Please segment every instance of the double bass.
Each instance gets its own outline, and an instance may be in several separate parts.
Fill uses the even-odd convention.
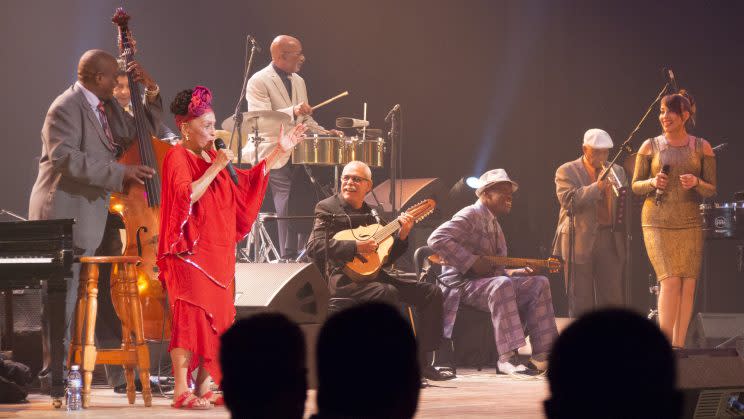
[[[157,252],[160,229],[161,182],[160,175],[165,155],[171,146],[150,134],[147,123],[140,85],[134,81],[132,74],[127,73],[128,83],[132,98],[131,102],[136,129],[136,139],[120,158],[119,162],[126,165],[145,165],[155,170],[155,174],[142,184],[134,182],[128,183],[122,193],[112,193],[109,211],[122,219],[126,232],[126,242],[124,248],[124,255],[140,256],[143,261],[137,268],[137,288],[142,307],[143,321],[145,339],[152,341],[166,340],[170,338],[171,327],[165,291],[158,277]],[[130,17],[122,8],[118,8],[111,20],[117,26],[120,38],[120,48],[127,67],[134,59],[134,49],[128,24]],[[114,307],[120,318],[128,318],[122,315],[126,307]]]

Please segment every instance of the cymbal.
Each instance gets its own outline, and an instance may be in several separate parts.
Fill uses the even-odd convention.
[[[243,122],[241,128],[242,134],[244,139],[254,134],[257,128],[260,136],[265,137],[277,137],[282,123],[287,127],[291,125],[291,119],[289,115],[282,112],[270,110],[261,110],[257,111],[243,112]],[[224,130],[232,132],[234,125],[234,121],[232,115],[222,122],[221,126]]]

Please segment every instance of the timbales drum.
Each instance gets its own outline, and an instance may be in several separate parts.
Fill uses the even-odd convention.
[[[384,162],[385,142],[383,138],[368,138],[363,140],[358,137],[347,137],[344,142],[343,159],[343,163],[345,164],[351,161],[361,161],[374,168],[384,167]]]
[[[292,163],[296,164],[317,165],[334,165],[343,164],[344,138],[335,136],[314,135],[310,136],[306,136],[305,140],[299,143],[292,151]]]

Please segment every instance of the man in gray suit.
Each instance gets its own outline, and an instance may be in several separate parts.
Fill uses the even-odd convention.
[[[619,188],[628,184],[623,168],[617,165],[612,165],[611,172],[604,180],[596,180],[607,162],[609,151],[614,145],[608,133],[599,129],[590,129],[584,135],[582,156],[557,168],[555,179],[557,197],[561,207],[553,247],[554,254],[561,257],[568,263],[573,262],[573,276],[569,279],[570,269],[564,269],[569,306],[569,317],[576,317],[595,308],[623,304],[622,274],[625,257],[624,233],[615,224]],[[569,261],[571,242],[569,233],[570,213],[571,206],[574,214],[573,261]]]
[[[154,170],[146,166],[120,164],[115,160],[121,151],[127,147],[137,135],[133,119],[125,116],[123,109],[113,98],[118,63],[113,56],[102,50],[88,50],[81,56],[78,67],[78,81],[56,98],[48,110],[41,133],[42,148],[38,175],[30,196],[29,218],[33,220],[46,219],[74,218],[73,244],[78,255],[93,255],[99,247],[110,248],[112,239],[103,239],[107,223],[110,194],[114,191],[121,192],[126,182],[141,182],[153,176]],[[132,62],[128,69],[146,88],[146,107],[150,132],[161,121],[162,107],[158,85],[138,63]],[[67,282],[65,350],[69,348],[71,322],[76,301],[80,264],[73,264],[73,277]],[[101,281],[98,286],[104,285],[109,281]]]
[[[299,39],[286,35],[280,35],[275,38],[270,47],[272,61],[268,66],[254,74],[248,81],[246,96],[248,111],[273,110],[287,114],[293,123],[303,123],[308,129],[308,134],[330,134],[343,137],[342,131],[324,129],[311,116],[313,111],[308,102],[307,90],[304,79],[297,74],[306,60]],[[287,163],[289,159],[283,159],[283,166],[272,168],[269,182],[277,215],[284,216],[289,214],[290,189],[297,176],[293,174],[293,166]],[[294,256],[298,250],[303,248],[308,236],[305,232],[301,234],[295,231],[287,221],[279,220],[278,225],[280,252],[283,258]],[[265,154],[272,150],[266,149],[258,154]]]

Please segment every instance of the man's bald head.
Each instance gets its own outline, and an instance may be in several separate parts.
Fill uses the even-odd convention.
[[[105,51],[97,49],[87,50],[81,57],[78,66],[78,80],[89,90],[102,99],[108,99],[112,97],[113,89],[116,84],[116,74],[118,70],[118,62],[112,55]]]
[[[305,60],[302,50],[302,46],[300,42],[297,38],[287,35],[279,35],[271,42],[270,50],[273,64],[282,70],[288,73],[294,73],[299,71]]]

